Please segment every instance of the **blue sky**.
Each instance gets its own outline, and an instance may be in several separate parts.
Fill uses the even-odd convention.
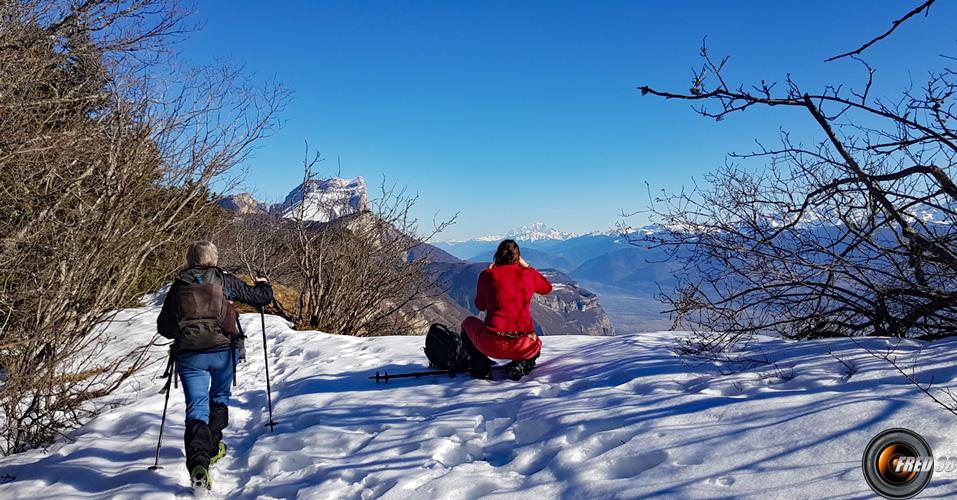
[[[635,211],[647,206],[645,181],[654,189],[676,190],[724,162],[726,153],[751,149],[756,138],[772,144],[782,127],[810,140],[818,137],[809,118],[793,110],[758,110],[716,123],[700,117],[682,103],[641,96],[635,88],[645,83],[665,89],[687,90],[703,36],[714,55],[730,55],[728,74],[733,81],[781,80],[788,72],[809,91],[829,82],[861,82],[862,71],[853,61],[823,62],[827,57],[855,47],[889,27],[891,21],[920,2],[898,1],[573,2],[423,1],[355,2],[198,2],[196,17],[206,25],[182,44],[182,56],[195,65],[224,60],[242,67],[257,80],[277,80],[294,92],[279,132],[263,142],[249,164],[246,188],[265,200],[278,201],[300,182],[305,143],[325,156],[320,173],[344,176],[364,176],[373,188],[383,176],[420,194],[416,214],[430,227],[432,218],[460,213],[458,223],[439,239],[497,234],[537,220],[566,231],[582,232],[613,227],[622,210]],[[957,55],[957,2],[940,2],[929,17],[915,18],[866,54],[877,69],[877,93],[893,96],[911,81],[920,84],[928,70],[942,67],[941,54]]]

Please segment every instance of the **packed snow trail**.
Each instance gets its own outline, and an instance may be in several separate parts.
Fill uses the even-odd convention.
[[[456,379],[396,380],[378,384],[365,378],[380,369],[396,373],[424,368],[423,337],[356,338],[294,331],[280,317],[266,317],[276,428],[269,432],[259,315],[241,315],[248,336],[248,362],[241,364],[225,437],[230,453],[212,468],[214,498],[448,498],[452,499],[493,498],[873,498],[860,473],[860,457],[867,442],[881,430],[900,425],[923,433],[939,456],[957,455],[954,420],[882,362],[858,351],[847,340],[789,343],[767,339],[754,346],[778,364],[762,371],[718,376],[714,366],[686,366],[671,351],[673,333],[656,333],[606,337],[546,337],[538,369],[521,382]],[[0,498],[166,498],[191,495],[183,458],[183,390],[173,388],[159,471],[150,472],[163,405],[160,387],[165,354],[157,349],[154,364],[110,398],[117,405],[51,448],[0,459]],[[122,311],[109,327],[117,353],[148,342],[153,332],[158,306]],[[951,340],[926,345],[918,377],[941,384],[957,383],[957,342]],[[957,496],[956,474],[936,474],[925,496]],[[852,376],[828,351],[858,368]],[[887,347],[889,340],[864,339],[871,348]],[[899,352],[912,354],[920,343],[905,343]]]

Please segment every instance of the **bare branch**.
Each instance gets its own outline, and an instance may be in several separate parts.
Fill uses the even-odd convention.
[[[876,43],[890,36],[899,26],[912,17],[922,12],[929,13],[930,7],[937,0],[927,0],[900,18],[892,22],[891,26],[887,31],[865,43],[855,50],[831,57],[824,61],[829,62],[842,58],[861,54],[865,50]]]

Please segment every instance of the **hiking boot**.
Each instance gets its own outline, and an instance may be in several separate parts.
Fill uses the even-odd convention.
[[[190,474],[192,487],[194,491],[207,491],[212,489],[212,483],[207,468],[201,465],[198,465],[193,468]]]
[[[523,365],[524,371],[527,376],[531,371],[535,369],[536,365],[536,361],[539,356],[537,354],[535,357],[530,359],[521,361]]]
[[[503,370],[508,377],[514,381],[518,381],[519,380],[526,375],[525,369],[525,365],[520,361],[511,361],[503,367]]]
[[[532,359],[511,361],[502,368],[511,379],[516,381],[528,374],[535,368],[537,356]]]
[[[218,450],[217,454],[211,457],[209,464],[211,468],[213,465],[227,454],[227,447],[223,442],[219,442]]]

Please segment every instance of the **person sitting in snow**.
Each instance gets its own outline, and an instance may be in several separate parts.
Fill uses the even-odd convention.
[[[218,268],[218,249],[210,241],[198,241],[189,245],[186,254],[186,268],[177,275],[165,298],[157,323],[159,334],[173,340],[174,364],[185,394],[186,407],[185,451],[187,468],[195,486],[201,482],[209,488],[208,466],[226,454],[226,447],[222,440],[222,432],[228,424],[228,406],[237,357],[241,350],[242,334],[238,327],[237,316],[230,302],[234,300],[254,306],[265,306],[273,301],[273,291],[266,278],[257,278],[255,286],[250,286],[234,275],[228,274]]]
[[[470,375],[477,378],[489,378],[492,362],[489,357],[512,360],[504,369],[513,380],[518,380],[532,370],[541,350],[542,342],[535,333],[534,325],[530,310],[531,299],[535,293],[545,295],[551,293],[552,287],[548,280],[522,258],[518,244],[513,240],[508,239],[499,243],[493,262],[478,278],[475,306],[486,313],[484,321],[474,316],[467,317],[462,324],[463,343],[470,356]]]

